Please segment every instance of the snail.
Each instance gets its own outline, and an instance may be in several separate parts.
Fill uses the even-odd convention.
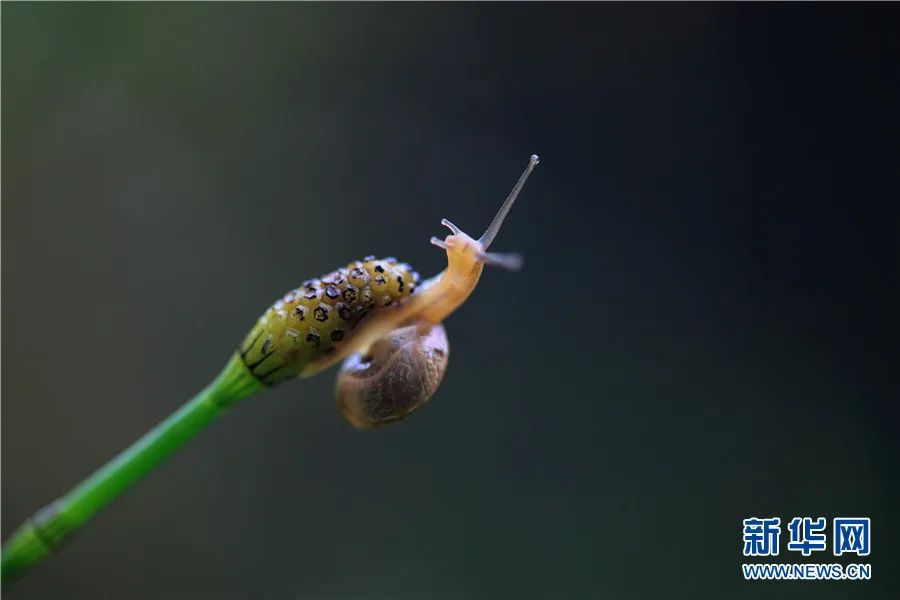
[[[371,255],[319,278],[306,281],[280,298],[262,315],[240,345],[239,352],[245,366],[261,384],[270,386],[294,377],[309,377],[343,360],[335,385],[336,402],[343,417],[357,428],[370,428],[402,420],[427,403],[440,385],[448,364],[449,344],[442,322],[465,302],[476,286],[485,265],[499,266],[513,271],[521,268],[522,258],[517,254],[499,254],[488,251],[521,189],[539,160],[535,154],[483,235],[475,240],[445,218],[440,222],[451,231],[443,240],[432,236],[431,243],[447,252],[447,268],[424,282],[409,265],[391,258],[377,259]]]

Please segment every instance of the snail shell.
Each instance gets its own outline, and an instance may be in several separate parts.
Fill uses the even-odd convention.
[[[396,329],[374,343],[367,354],[356,353],[349,356],[343,363],[337,377],[335,390],[338,408],[346,420],[359,429],[370,428],[401,420],[425,404],[436,391],[446,371],[449,355],[449,347],[446,332],[442,325],[419,324]]]

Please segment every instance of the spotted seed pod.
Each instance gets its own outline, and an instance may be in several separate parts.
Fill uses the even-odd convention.
[[[376,259],[370,256],[319,278],[305,281],[297,288],[288,292],[267,310],[245,338],[240,347],[241,356],[246,366],[263,384],[270,385],[297,376],[306,364],[335,351],[349,340],[360,323],[381,311],[400,305],[413,294],[419,283],[419,276],[408,264],[400,263],[394,258]]]

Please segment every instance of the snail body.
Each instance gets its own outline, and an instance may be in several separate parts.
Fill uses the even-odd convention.
[[[425,404],[440,385],[448,363],[449,347],[442,321],[464,303],[477,285],[485,264],[516,270],[522,265],[520,255],[491,253],[487,251],[539,157],[534,155],[485,233],[476,240],[445,219],[441,222],[452,232],[442,240],[432,237],[430,242],[447,252],[448,268],[424,282],[409,265],[390,258],[365,257],[322,277],[306,281],[280,298],[259,318],[238,349],[246,368],[262,383],[270,386],[294,377],[307,377],[344,360],[336,382],[336,399],[342,415],[357,428],[367,428],[401,420]]]

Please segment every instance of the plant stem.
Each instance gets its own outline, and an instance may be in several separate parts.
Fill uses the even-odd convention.
[[[188,402],[149,432],[65,495],[40,510],[15,531],[2,548],[2,583],[8,582],[48,555],[63,541],[79,529],[100,510],[160,464],[163,460],[201,431],[204,427],[233,404],[263,387],[249,371],[239,355],[235,353],[215,380]]]

